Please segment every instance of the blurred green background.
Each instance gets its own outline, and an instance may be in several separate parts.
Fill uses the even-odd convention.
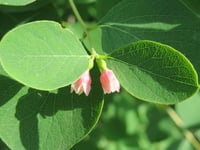
[[[178,128],[169,116],[164,106],[146,103],[135,99],[124,91],[123,91],[121,95],[116,94],[110,95],[105,97],[105,106],[100,120],[97,126],[93,132],[84,140],[75,146],[73,150],[89,149],[98,150],[191,150],[195,149],[188,141],[184,136],[184,133],[182,129]],[[189,117],[193,116],[190,112],[188,108],[188,101],[186,101],[177,105],[181,115],[184,117]],[[194,127],[190,121],[190,125],[185,123],[186,126],[198,136],[199,122]],[[193,105],[200,106],[199,99],[193,99],[189,102],[191,106]],[[197,111],[193,106],[193,112]],[[195,120],[198,118],[194,118],[190,120]]]

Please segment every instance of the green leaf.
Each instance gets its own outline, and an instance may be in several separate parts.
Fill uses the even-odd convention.
[[[21,6],[29,4],[37,0],[0,0],[0,5],[6,5],[17,6]]]
[[[200,18],[200,1],[198,0],[181,0],[184,5],[185,3],[186,7],[189,7],[187,8],[191,10],[190,11],[196,15],[196,16]]]
[[[16,150],[47,150],[57,150],[55,149],[63,150],[70,149],[74,145],[84,138],[94,127],[98,120],[103,106],[103,96],[101,87],[99,84],[98,78],[94,78],[92,86],[92,90],[88,97],[82,95],[70,94],[70,88],[63,88],[53,92],[48,92],[40,91],[23,87],[16,82],[8,78],[0,76],[0,84],[2,89],[0,91],[0,137],[11,149]],[[100,76],[95,69],[92,73],[93,76]]]
[[[12,7],[4,6],[0,5],[0,9],[2,12],[2,13],[0,12],[0,18],[4,21],[0,23],[0,38],[2,38],[8,31],[17,26],[20,24],[24,24],[25,23],[34,21],[39,20],[51,20],[58,21],[59,19],[59,15],[58,17],[57,11],[55,7],[51,5],[47,5],[47,3],[51,0],[45,0],[47,1],[41,0],[38,1],[26,6],[27,7],[20,6]],[[23,12],[26,11],[26,13],[21,13],[19,12]],[[9,13],[10,15],[7,14]]]
[[[74,3],[81,4],[87,4],[96,2],[96,0],[73,0],[76,2]]]
[[[28,16],[34,17],[33,16],[35,17],[35,15],[33,15],[34,13],[33,11],[45,6],[45,5],[49,4],[52,0],[36,0],[36,1],[34,0],[33,2],[26,5],[25,6],[21,5],[14,5],[16,6],[8,5],[0,5],[0,10],[3,12],[7,13],[11,13],[18,12],[18,13],[22,12],[26,12],[31,11],[31,15]],[[20,15],[24,15],[24,14],[20,14]],[[26,14],[27,16],[29,13]]]
[[[182,1],[174,0],[160,1],[162,0],[124,0],[112,8],[101,21],[102,33],[102,46],[104,51],[110,52],[123,46],[124,45],[140,40],[151,40],[163,43],[171,46],[185,54],[191,61],[194,65],[196,69],[200,72],[200,63],[199,59],[200,53],[199,49],[200,37],[200,19],[189,9],[185,5]]]
[[[179,102],[193,95],[198,89],[198,79],[197,74],[189,60],[184,57],[181,53],[170,47],[166,45],[155,42],[149,41],[141,41],[128,45],[112,53],[106,60],[108,67],[112,69],[116,75],[122,86],[130,93],[134,96],[142,100],[158,103],[166,104],[170,104]]]
[[[97,11],[97,17],[100,18],[101,18],[106,15],[109,10],[115,5],[121,1],[123,0],[97,0],[97,5],[96,3]]]
[[[2,40],[0,44],[0,57],[2,65],[4,69],[11,77],[20,82],[30,87],[43,90],[51,90],[66,86],[77,80],[82,73],[87,69],[88,65],[88,56],[85,50],[80,42],[74,34],[68,30],[62,28],[58,23],[50,21],[37,21],[20,26],[7,33]]]
[[[4,76],[7,76],[6,72],[4,71],[0,63],[0,74]]]

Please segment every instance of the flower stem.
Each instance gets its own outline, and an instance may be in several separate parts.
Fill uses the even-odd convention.
[[[84,22],[77,9],[75,5],[73,0],[69,0],[69,3],[77,19],[81,25],[85,33],[86,31],[87,33],[87,27]]]
[[[84,33],[83,34],[83,38],[88,37],[89,45],[90,43],[91,49],[93,47],[92,44],[90,37],[88,33],[88,30],[86,25],[79,13],[79,12],[74,2],[74,0],[69,0],[69,3],[78,21],[81,25],[83,29]]]
[[[181,119],[175,111],[171,107],[167,107],[166,110],[166,111],[170,117],[174,122],[178,128],[180,128],[186,138],[193,146],[196,150],[200,150],[200,144],[198,140],[192,132],[184,127],[184,125]]]

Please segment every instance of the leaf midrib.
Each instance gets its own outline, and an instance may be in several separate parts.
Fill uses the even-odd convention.
[[[115,57],[111,57],[107,58],[115,61],[117,61],[124,64],[128,66],[131,66],[139,68],[139,70],[141,70],[148,73],[153,75],[154,76],[161,77],[159,78],[164,78],[164,79],[176,82],[180,84],[185,84],[183,85],[191,86],[197,88],[198,88],[198,85],[195,85],[184,82],[170,78],[159,74],[157,74],[151,71],[136,65],[130,64],[122,60],[114,58]]]
[[[87,58],[90,56],[86,55],[24,55],[26,56],[18,55],[14,55],[11,57],[15,57],[28,58],[53,58],[51,57],[56,58],[71,58],[69,57],[74,58]]]

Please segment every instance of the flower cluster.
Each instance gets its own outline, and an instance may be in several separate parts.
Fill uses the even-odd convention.
[[[100,80],[103,90],[106,95],[106,93],[119,92],[120,90],[120,86],[119,82],[116,77],[112,70],[106,68],[106,69],[102,71],[100,78]],[[71,85],[71,92],[75,91],[76,94],[82,94],[84,92],[86,96],[88,96],[91,89],[91,81],[92,83],[91,77],[89,73],[89,70],[88,70],[84,73],[83,73],[81,77],[76,82]]]

